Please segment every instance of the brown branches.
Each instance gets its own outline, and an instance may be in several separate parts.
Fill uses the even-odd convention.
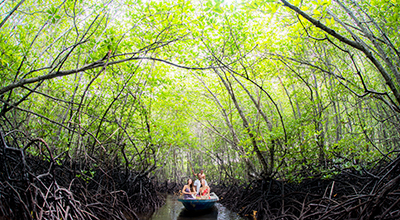
[[[39,138],[30,140],[24,148],[16,148],[7,146],[3,133],[0,130],[0,175],[0,216],[13,219],[134,219],[138,219],[137,212],[150,212],[159,207],[163,204],[163,198],[156,193],[156,188],[146,175],[142,175],[127,169],[123,169],[117,163],[114,168],[106,167],[98,167],[92,164],[83,164],[78,161],[71,161],[67,158],[54,157],[50,148],[44,140]],[[39,155],[34,157],[25,153],[29,148],[38,147]]]
[[[293,183],[282,181],[261,179],[253,182],[246,186],[232,186],[228,190],[222,187],[213,187],[220,197],[224,199],[220,201],[227,207],[243,215],[250,216],[256,213],[257,219],[348,219],[352,218],[359,219],[396,219],[400,217],[400,196],[398,188],[400,181],[400,158],[396,158],[392,163],[382,164],[377,168],[361,173],[354,170],[346,170],[337,176],[330,180],[325,180],[318,178],[304,180],[300,183]]]

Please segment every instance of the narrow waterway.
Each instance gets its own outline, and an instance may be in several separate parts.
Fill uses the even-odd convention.
[[[232,212],[219,203],[216,203],[214,207],[211,209],[199,212],[200,211],[192,212],[185,209],[181,202],[178,201],[176,196],[167,195],[166,200],[166,204],[162,207],[154,212],[151,216],[143,216],[139,218],[142,220],[201,220],[245,220],[235,213]]]

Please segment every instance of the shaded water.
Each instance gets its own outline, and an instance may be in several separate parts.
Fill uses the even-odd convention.
[[[144,217],[144,216],[140,217],[141,220],[187,220],[191,219],[196,220],[245,220],[235,213],[229,210],[219,203],[216,203],[214,207],[211,209],[203,211],[194,211],[196,212],[186,210],[182,204],[182,203],[178,201],[176,196],[167,195],[166,200],[166,204],[162,207],[154,212],[151,216]]]

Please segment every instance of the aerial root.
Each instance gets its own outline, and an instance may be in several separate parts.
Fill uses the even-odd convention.
[[[332,179],[328,180],[319,178],[307,179],[298,184],[284,181],[260,179],[253,181],[250,185],[241,186],[236,184],[228,188],[215,186],[213,189],[222,198],[221,203],[230,209],[244,216],[252,216],[258,219],[375,219],[396,219],[400,218],[400,165],[399,167],[400,157],[388,164],[382,165],[372,170],[363,173],[353,170],[346,170]]]
[[[1,140],[0,148],[0,216],[12,219],[130,219],[139,219],[137,213],[145,213],[153,211],[164,204],[164,198],[157,193],[154,183],[145,175],[133,171],[129,171],[116,165],[112,167],[94,167],[83,163],[73,162],[67,159],[55,160],[49,149],[43,140],[35,140],[29,143],[30,146],[44,145],[43,153],[37,156],[27,156],[24,149],[9,147]]]

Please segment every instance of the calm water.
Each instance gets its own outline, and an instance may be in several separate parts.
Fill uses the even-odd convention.
[[[167,195],[166,202],[164,206],[157,210],[149,217],[142,217],[141,220],[201,220],[243,220],[245,219],[240,217],[235,213],[231,212],[219,203],[216,203],[212,209],[200,212],[193,212],[187,211],[184,207],[181,202],[177,201],[177,196]]]

